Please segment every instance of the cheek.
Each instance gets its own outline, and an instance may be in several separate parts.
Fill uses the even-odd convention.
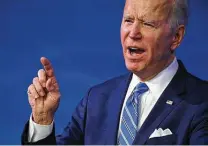
[[[147,35],[143,37],[143,43],[144,43],[147,50],[147,54],[144,60],[145,60],[145,64],[151,64],[153,63],[160,58],[161,58],[162,51],[160,47],[161,47],[160,45],[161,41],[159,37],[157,37],[157,35],[150,33],[152,34]]]
[[[157,44],[158,40],[155,36],[154,38],[154,35],[146,35],[148,36],[144,36],[143,41],[146,46],[144,47],[146,47],[148,51],[148,55],[151,55],[155,52],[155,48],[159,47],[158,46],[158,42]]]
[[[124,43],[128,35],[128,31],[129,32],[127,28],[126,27],[122,25],[121,28],[120,32],[121,40],[122,45],[124,46]]]
[[[148,60],[151,62],[153,62],[157,60],[158,62],[158,60],[162,60],[168,57],[170,53],[169,54],[168,47],[168,40],[169,42],[168,38],[164,37],[148,37],[147,39],[146,37],[146,42],[148,45]]]

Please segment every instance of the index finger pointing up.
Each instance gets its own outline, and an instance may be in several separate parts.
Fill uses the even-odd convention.
[[[42,56],[40,60],[41,62],[44,67],[46,73],[48,77],[53,77],[54,75],[54,70],[50,62],[47,58],[43,57]]]

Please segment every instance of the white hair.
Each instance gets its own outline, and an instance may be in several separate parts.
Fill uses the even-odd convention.
[[[188,0],[174,0],[173,7],[172,5],[172,10],[170,15],[170,19],[169,20],[170,26],[172,29],[176,29],[179,25],[184,25],[185,27],[188,23]]]

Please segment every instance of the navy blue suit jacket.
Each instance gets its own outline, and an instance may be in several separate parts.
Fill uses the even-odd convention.
[[[133,144],[139,145],[148,144],[167,144],[175,144],[179,145],[184,144],[208,144],[208,83],[197,78],[188,73],[180,61],[179,62],[179,69],[174,77],[157,102],[137,134]],[[62,134],[55,137],[55,128],[53,131],[48,137],[35,143],[27,143],[28,123],[26,125],[22,137],[22,144],[70,144],[77,145],[75,144],[95,145],[112,145],[117,144],[117,135],[121,109],[132,75],[131,73],[126,75],[115,78],[93,87],[89,90],[86,96],[85,96],[77,107],[72,117],[72,119],[65,129]],[[169,128],[173,134],[168,136],[149,139],[150,135],[158,128],[164,129]],[[166,103],[167,99],[173,101],[172,105]]]

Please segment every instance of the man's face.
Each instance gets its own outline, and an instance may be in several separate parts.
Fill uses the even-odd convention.
[[[136,74],[141,78],[145,79],[150,78],[160,72],[165,67],[171,63],[174,58],[174,54],[172,52],[175,48],[172,47],[172,43],[174,37],[168,22],[169,18],[169,12],[171,9],[172,4],[171,0],[126,0],[126,5],[125,5],[123,18],[121,26],[121,41],[123,49],[123,53],[127,69]]]

